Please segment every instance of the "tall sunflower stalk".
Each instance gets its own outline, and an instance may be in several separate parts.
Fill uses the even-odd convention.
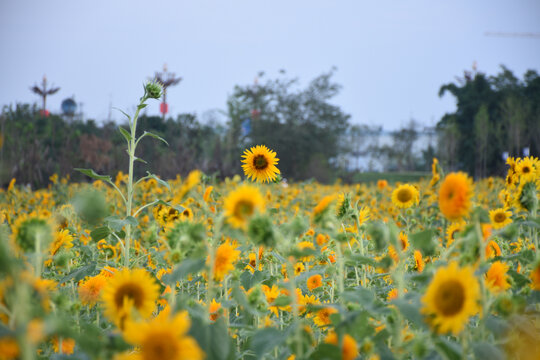
[[[126,217],[131,217],[132,213],[134,186],[133,181],[134,162],[137,158],[135,155],[136,148],[140,140],[149,133],[146,132],[137,139],[136,135],[137,123],[140,111],[147,106],[146,101],[151,98],[158,99],[162,96],[162,87],[159,83],[151,82],[144,85],[145,93],[141,98],[133,119],[128,116],[130,129],[129,135],[122,131],[128,143],[128,147],[127,150],[129,158],[129,165],[127,189],[126,204]],[[132,228],[131,223],[128,222],[126,226],[126,235],[124,247],[125,252],[124,261],[124,266],[129,269],[130,265],[131,232]]]

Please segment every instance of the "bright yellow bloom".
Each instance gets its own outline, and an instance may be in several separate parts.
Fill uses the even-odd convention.
[[[342,350],[342,354],[341,359],[344,360],[352,360],[357,358],[359,353],[357,344],[353,337],[347,334],[345,334],[343,338],[341,352]],[[326,337],[325,342],[331,344],[335,345],[339,347],[338,335],[334,332],[330,332]]]
[[[265,208],[265,200],[258,188],[250,185],[242,185],[230,193],[224,201],[225,215],[227,216],[227,220],[234,228],[246,229],[250,218],[257,212],[264,212]]]
[[[470,266],[460,268],[456,262],[451,262],[447,267],[438,269],[422,299],[423,307],[421,311],[428,316],[427,321],[437,333],[442,334],[451,332],[455,335],[459,334],[463,329],[471,316],[475,315],[480,309],[478,303],[480,296],[480,287],[473,270]]]
[[[496,293],[504,291],[510,287],[510,285],[508,282],[508,277],[507,273],[509,266],[501,261],[497,261],[492,264],[490,268],[486,274],[486,284],[491,291]]]
[[[245,175],[253,180],[261,183],[274,181],[280,173],[279,169],[276,166],[279,160],[276,156],[276,153],[263,145],[259,145],[245,150],[243,156],[242,165]]]
[[[159,295],[159,287],[147,271],[143,269],[135,269],[131,270],[125,269],[115,273],[114,277],[110,280],[104,288],[102,297],[105,307],[105,316],[114,322],[118,327],[123,328],[125,324],[125,321],[129,319],[133,312],[139,317],[144,318],[149,318],[156,306],[156,301]]]
[[[402,184],[393,191],[392,196],[392,202],[396,207],[401,208],[408,208],[418,203],[419,199],[419,195],[418,191],[414,186],[407,184]]]
[[[234,264],[239,258],[241,252],[234,246],[228,242],[225,242],[218,247],[215,255],[213,271],[214,275],[214,280],[218,281],[222,281],[227,274],[234,269]],[[210,262],[210,257],[208,257],[207,261]]]
[[[512,213],[506,208],[497,208],[499,209],[491,210],[489,213],[490,218],[492,226],[496,229],[500,229],[512,223],[512,218],[511,220]]]
[[[322,286],[322,276],[318,274],[317,274],[308,278],[307,283],[307,288],[311,291],[321,286]]]
[[[317,311],[316,315],[313,320],[316,325],[320,327],[324,327],[330,325],[331,323],[330,315],[335,314],[333,313],[338,313],[338,310],[332,307],[327,307]]]
[[[456,221],[468,215],[471,207],[472,187],[472,183],[469,177],[464,172],[459,172],[457,173],[452,173],[446,176],[440,187],[439,196],[439,207],[444,216],[451,221]]]
[[[170,314],[170,308],[167,307],[155,318],[148,322],[137,323],[129,321],[123,334],[126,341],[131,344],[135,345],[137,350],[130,358],[134,360],[201,360],[205,358],[205,354],[200,348],[196,340],[187,334],[191,324],[187,311],[182,311],[173,315]]]
[[[85,281],[80,284],[79,289],[79,296],[83,305],[88,305],[91,307],[97,303],[100,298],[101,292],[107,282],[107,279],[104,275],[98,275],[89,278]]]

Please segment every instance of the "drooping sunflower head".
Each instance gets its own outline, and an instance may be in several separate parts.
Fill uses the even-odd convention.
[[[480,287],[471,266],[460,268],[456,262],[451,262],[447,267],[438,269],[426,291],[422,299],[423,307],[421,312],[428,316],[427,321],[437,333],[442,334],[450,332],[456,335],[461,332],[470,317],[476,314],[479,310],[478,301],[480,297]]]
[[[540,185],[534,179],[530,178],[523,178],[520,182],[518,187],[514,194],[513,203],[514,208],[521,211],[529,212],[538,207],[538,194],[540,189]]]
[[[261,182],[270,182],[275,180],[280,171],[276,166],[279,160],[276,156],[276,153],[263,145],[259,145],[245,150],[243,156],[242,167],[246,176],[254,181]]]
[[[414,186],[407,184],[402,184],[393,191],[392,196],[392,203],[396,206],[400,208],[408,208],[412,206],[417,203],[419,199],[419,195],[418,191]]]
[[[471,207],[471,200],[473,192],[471,179],[464,172],[458,172],[447,175],[440,187],[439,194],[439,207],[444,216],[448,219],[452,221],[458,220],[468,215]]]
[[[491,223],[494,229],[500,229],[512,223],[511,215],[513,214],[510,211],[505,208],[497,208],[499,209],[491,210],[489,213]]]
[[[264,212],[265,208],[265,200],[257,187],[249,185],[242,185],[230,193],[224,201],[225,214],[227,217],[229,224],[233,227],[241,229],[246,229],[250,218],[257,212]]]
[[[143,269],[135,269],[131,270],[125,269],[114,274],[114,275],[104,288],[102,298],[105,305],[105,315],[122,329],[126,322],[134,313],[137,317],[144,318],[148,318],[155,309],[156,301],[159,295],[159,287],[147,271]]]

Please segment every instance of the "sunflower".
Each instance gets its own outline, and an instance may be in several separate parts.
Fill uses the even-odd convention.
[[[228,273],[234,269],[234,264],[240,256],[240,251],[234,246],[228,242],[225,242],[218,247],[215,255],[213,271],[214,276],[214,280],[221,281]],[[210,258],[208,257],[207,261],[209,262]]]
[[[439,208],[445,217],[452,221],[458,220],[468,215],[471,207],[472,187],[471,179],[464,172],[458,172],[447,175],[440,187],[439,196]]]
[[[492,226],[496,229],[500,229],[512,223],[512,219],[510,218],[512,214],[507,208],[497,208],[499,209],[491,210],[489,213],[490,218]]]
[[[540,262],[538,262],[530,274],[530,278],[532,281],[531,287],[535,290],[538,291],[540,291]]]
[[[423,259],[422,253],[418,250],[414,250],[415,267],[419,273],[423,272],[424,266],[425,268],[425,263]]]
[[[322,215],[328,208],[331,203],[337,198],[336,195],[328,195],[323,198],[314,208],[312,213],[314,217],[318,217]]]
[[[487,246],[486,244],[485,252],[486,258],[492,258],[496,256],[501,256],[501,250],[499,246],[495,241],[492,240],[488,242]]]
[[[135,269],[131,270],[125,269],[115,273],[103,290],[102,298],[105,305],[105,315],[119,327],[123,328],[127,319],[131,316],[134,310],[139,317],[147,318],[151,315],[155,308],[155,303],[159,295],[159,287],[148,272],[143,269]]]
[[[242,156],[244,158],[242,167],[246,176],[254,181],[261,182],[270,182],[275,180],[280,172],[276,166],[279,160],[276,156],[276,153],[263,145],[259,145],[247,150],[247,148]]]
[[[540,188],[539,184],[532,178],[524,178],[520,182],[518,187],[514,194],[513,203],[514,208],[520,211],[530,211],[537,206],[538,202],[538,195]]]
[[[102,289],[103,289],[107,282],[107,277],[98,274],[98,275],[89,278],[85,281],[80,284],[79,289],[79,296],[82,304],[92,307],[96,304],[100,297]]]
[[[509,288],[508,277],[507,273],[509,266],[501,261],[497,261],[492,264],[490,268],[486,274],[486,285],[491,291],[496,293],[501,292]]]
[[[387,180],[383,179],[379,179],[377,182],[377,188],[382,191],[383,190],[387,187],[388,183]]]
[[[317,274],[308,278],[307,283],[307,288],[311,291],[321,286],[322,286],[322,276],[318,274]]]
[[[186,335],[191,325],[190,320],[186,311],[182,311],[170,317],[170,308],[167,307],[155,318],[148,322],[142,323],[138,323],[128,322],[124,333],[124,337],[127,342],[136,346],[137,352],[131,355],[130,359],[137,360],[159,360],[163,359],[176,360],[195,360],[204,359],[205,355],[193,337]]]
[[[320,327],[324,327],[330,325],[331,323],[330,315],[335,314],[333,313],[338,313],[338,310],[332,307],[325,307],[325,308],[318,310],[315,317],[313,318],[315,324]]]
[[[479,309],[478,301],[480,297],[480,287],[473,270],[470,266],[459,268],[457,262],[452,262],[445,268],[439,268],[432,280],[425,294],[422,299],[423,306],[421,312],[429,316],[428,321],[438,334],[442,334],[451,332],[455,335],[461,332],[470,317],[478,313]]]
[[[408,208],[412,206],[417,203],[419,199],[419,195],[418,191],[414,186],[407,184],[402,184],[397,188],[393,191],[391,199],[392,199],[392,203],[396,206],[400,208]]]
[[[346,360],[352,360],[357,358],[359,353],[357,344],[353,337],[345,333],[342,340],[341,349],[342,354],[341,359]],[[325,339],[325,343],[331,344],[340,347],[338,336],[335,332],[330,332]]]
[[[446,244],[448,248],[452,243],[453,243],[456,238],[457,234],[464,230],[466,223],[463,221],[459,221],[453,223],[448,227],[446,232],[447,236],[447,242]]]
[[[519,179],[530,179],[535,177],[536,173],[537,159],[530,157],[526,157],[518,160],[515,166],[515,172]]]
[[[225,214],[232,227],[242,229],[247,229],[248,221],[256,211],[264,212],[265,200],[258,188],[250,185],[242,185],[230,193],[224,201]]]

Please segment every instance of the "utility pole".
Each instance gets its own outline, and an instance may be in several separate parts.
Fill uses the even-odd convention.
[[[48,95],[52,95],[59,91],[61,89],[58,87],[53,87],[47,88],[47,79],[45,75],[44,74],[41,87],[35,86],[31,87],[32,92],[33,92],[42,97],[42,107],[41,114],[46,117],[50,114],[49,113],[46,108],[46,99]]]
[[[176,85],[183,79],[180,77],[176,78],[174,73],[168,72],[167,65],[168,64],[164,64],[163,68],[163,72],[155,72],[155,80],[161,84],[163,88],[163,101],[160,106],[160,111],[162,114],[163,121],[165,121],[165,117],[168,112],[168,106],[166,98],[167,92],[167,87]]]

